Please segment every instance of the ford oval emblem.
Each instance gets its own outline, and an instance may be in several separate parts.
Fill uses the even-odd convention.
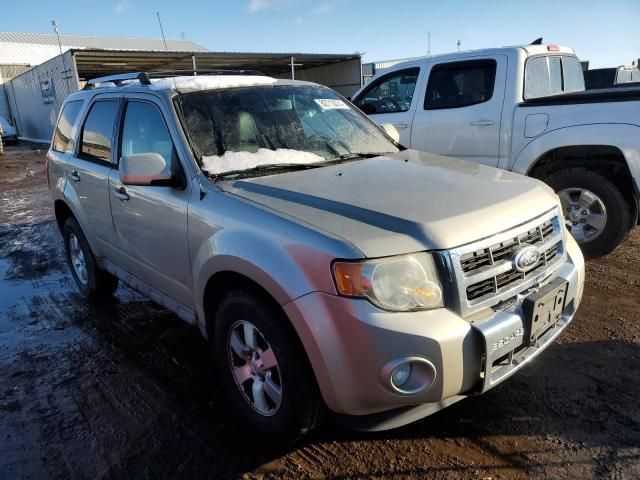
[[[524,245],[515,252],[512,258],[512,262],[515,269],[520,272],[527,272],[537,265],[541,257],[541,252],[537,247],[530,245]]]

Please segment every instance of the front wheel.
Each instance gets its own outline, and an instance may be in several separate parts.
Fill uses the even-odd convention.
[[[577,168],[556,171],[543,180],[554,189],[560,198],[566,226],[579,245],[587,258],[594,258],[606,255],[612,251],[627,238],[632,227],[633,219],[631,210],[620,189],[606,177],[596,172]]]
[[[321,402],[313,374],[301,344],[287,321],[278,309],[260,296],[244,291],[238,290],[228,293],[219,305],[215,318],[215,350],[223,383],[231,404],[240,418],[253,430],[272,441],[292,441],[318,425],[321,409]]]

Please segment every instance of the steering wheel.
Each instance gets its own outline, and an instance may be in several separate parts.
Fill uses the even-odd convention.
[[[381,104],[381,107],[387,110],[393,111],[397,111],[401,109],[400,106],[393,98],[389,97],[384,97],[379,100]],[[392,108],[390,109],[388,108],[389,104]]]

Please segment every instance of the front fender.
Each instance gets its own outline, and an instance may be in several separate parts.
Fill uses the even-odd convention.
[[[206,198],[195,212],[190,223],[190,230],[195,303],[202,332],[206,334],[205,324],[204,297],[207,284],[212,277],[221,272],[233,272],[244,276],[261,286],[281,306],[293,300],[314,291],[336,294],[331,273],[331,262],[336,258],[358,258],[363,255],[346,243],[250,203],[224,194],[206,195]],[[215,218],[215,210],[234,213],[226,217]]]
[[[622,152],[637,186],[640,186],[640,139],[640,126],[625,124],[589,124],[557,129],[538,136],[526,145],[517,155],[510,169],[516,173],[527,174],[539,159],[546,153],[557,148],[574,146],[599,145],[617,147]]]

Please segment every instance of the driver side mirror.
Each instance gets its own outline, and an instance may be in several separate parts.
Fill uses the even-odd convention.
[[[400,141],[400,135],[398,131],[394,125],[387,123],[385,123],[380,125],[381,127],[387,134],[389,136],[397,143],[401,142]]]
[[[120,159],[119,166],[119,174],[121,182],[126,185],[149,186],[167,186],[171,185],[172,179],[172,175],[170,167],[161,154],[149,152],[136,154],[125,155]]]

